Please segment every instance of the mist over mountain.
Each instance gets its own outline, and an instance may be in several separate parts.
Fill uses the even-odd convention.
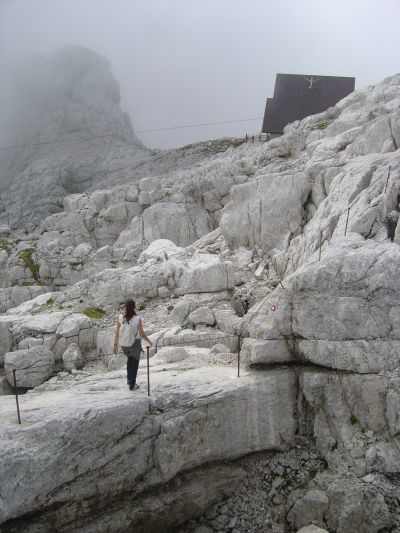
[[[112,74],[109,61],[88,49],[76,45],[62,49],[52,57],[35,57],[16,68],[6,87],[1,110],[0,145],[11,148],[0,150],[0,221],[16,228],[32,229],[43,217],[61,210],[64,195],[84,191],[102,177],[123,176],[145,157],[147,152],[134,133],[129,115],[121,110],[119,84]]]

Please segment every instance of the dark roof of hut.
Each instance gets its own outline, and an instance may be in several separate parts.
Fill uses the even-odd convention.
[[[319,113],[334,105],[343,98],[354,91],[355,77],[346,77],[328,76],[287,74],[277,73],[273,98],[267,98],[262,131],[266,133],[283,133],[283,129],[288,123],[305,118],[307,116]]]

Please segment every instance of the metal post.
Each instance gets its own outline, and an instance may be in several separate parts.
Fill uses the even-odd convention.
[[[349,207],[347,211],[347,215],[346,224],[344,236],[345,235],[347,234],[347,231],[349,216],[350,209]]]
[[[388,169],[388,174],[386,183],[384,192],[386,193],[387,188],[389,180],[391,168],[390,165]]]
[[[147,355],[147,384],[148,396],[150,396],[150,377],[149,360],[149,346],[146,347]]]
[[[321,259],[321,252],[322,236],[322,231],[320,231],[319,246],[319,262]]]
[[[17,410],[18,419],[18,423],[21,424],[20,412],[19,408],[19,404],[17,388],[16,379],[16,371],[17,370],[13,369],[13,374],[14,388],[16,400]]]
[[[241,342],[241,337],[242,336],[238,335],[238,377],[240,377],[240,358]]]

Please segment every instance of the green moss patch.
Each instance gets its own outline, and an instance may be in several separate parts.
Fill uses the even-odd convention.
[[[27,248],[22,250],[21,250],[18,255],[24,264],[26,268],[30,270],[32,274],[33,279],[37,282],[39,282],[39,265],[33,260],[32,256],[35,252],[35,248]]]
[[[88,307],[83,310],[83,314],[84,314],[90,318],[95,319],[99,319],[103,318],[106,314],[106,313],[103,309],[99,308],[94,308]]]
[[[70,268],[73,270],[81,270],[85,263],[83,262],[85,261],[77,261],[73,263],[70,263]]]
[[[316,124],[310,129],[315,130],[322,130],[326,129],[329,124],[328,122],[321,122]]]
[[[10,254],[10,246],[8,241],[6,240],[2,240],[0,243],[0,249],[5,251],[9,256]]]
[[[358,418],[352,413],[350,416],[350,421],[352,425],[354,425],[358,422]]]

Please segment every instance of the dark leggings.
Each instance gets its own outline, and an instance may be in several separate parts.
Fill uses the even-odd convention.
[[[136,382],[137,372],[138,372],[139,360],[132,356],[128,356],[127,359],[127,381],[129,385],[134,386]]]
[[[137,339],[133,345],[129,347],[121,347],[124,353],[127,357],[127,381],[128,385],[134,386],[135,385],[142,348],[140,339]]]

